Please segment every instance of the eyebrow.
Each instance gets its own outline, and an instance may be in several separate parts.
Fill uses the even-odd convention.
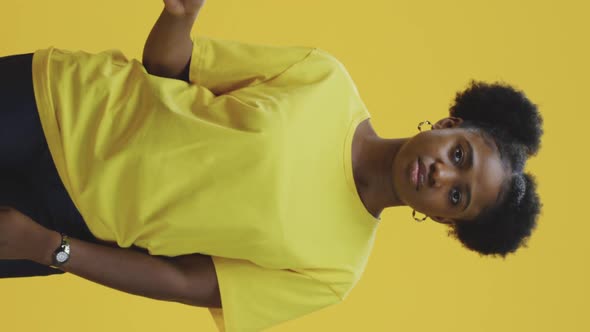
[[[473,168],[473,148],[469,141],[466,139],[468,154],[467,167]],[[466,202],[462,211],[463,212],[468,208],[471,203],[471,187],[468,183],[466,186]]]

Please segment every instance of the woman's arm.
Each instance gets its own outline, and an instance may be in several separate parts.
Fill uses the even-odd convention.
[[[150,33],[147,39],[143,52],[143,63],[148,73],[159,76],[189,81],[188,75],[192,50],[191,30],[201,8],[205,0],[165,0],[165,7]]]
[[[173,257],[153,256],[132,249],[116,248],[87,242],[70,237],[71,257],[60,269],[105,286],[129,293],[159,300],[170,301],[191,305],[205,307],[221,307],[219,291],[215,271],[211,257],[206,255],[196,254]],[[48,240],[39,245],[42,254],[34,260],[45,265],[52,265],[51,259],[53,251],[61,244],[61,235],[57,232],[48,230],[44,238]]]

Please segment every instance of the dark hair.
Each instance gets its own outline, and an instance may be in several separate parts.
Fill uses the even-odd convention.
[[[453,104],[450,109],[450,115],[464,120],[460,127],[473,129],[492,139],[498,149],[504,167],[511,175],[506,179],[498,199],[494,206],[488,207],[474,220],[456,223],[448,233],[455,237],[467,248],[483,255],[498,255],[504,257],[522,246],[526,247],[526,242],[535,228],[541,205],[536,189],[536,182],[533,176],[523,171],[527,159],[536,154],[540,146],[540,140],[543,133],[542,126],[542,119],[535,105],[520,91],[504,83],[496,83],[488,84],[483,82],[471,81],[467,89],[457,93]]]

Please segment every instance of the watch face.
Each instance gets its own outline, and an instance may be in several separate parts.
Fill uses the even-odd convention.
[[[68,259],[69,255],[67,253],[63,252],[59,252],[56,256],[56,260],[61,263],[65,262]]]

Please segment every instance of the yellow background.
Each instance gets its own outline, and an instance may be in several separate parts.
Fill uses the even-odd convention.
[[[444,226],[430,221],[415,223],[407,207],[387,209],[365,274],[345,302],[279,326],[275,331],[590,331],[588,319],[590,228],[584,205],[588,182],[587,130],[589,118],[590,56],[588,15],[590,6],[586,1],[477,1],[297,0],[208,0],[198,19],[194,32],[214,37],[255,43],[314,46],[327,50],[345,63],[372,115],[373,126],[382,138],[415,135],[417,123],[425,119],[436,120],[444,116],[455,92],[464,88],[469,79],[503,80],[524,90],[531,100],[538,104],[545,120],[545,134],[539,155],[530,161],[527,168],[537,176],[544,209],[528,248],[505,260],[480,258],[446,236]],[[1,326],[4,331],[216,331],[206,309],[153,300],[119,292],[71,275],[0,280]],[[0,6],[1,55],[24,53],[53,45],[59,48],[96,52],[111,48],[121,49],[129,58],[140,58],[144,41],[164,5],[162,1],[4,0]]]

